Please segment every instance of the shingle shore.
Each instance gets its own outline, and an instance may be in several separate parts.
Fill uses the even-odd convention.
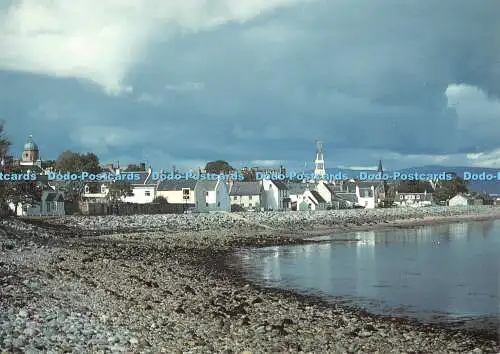
[[[414,209],[369,210],[299,213],[266,213],[192,215],[161,215],[93,217],[67,217],[52,221],[54,226],[11,220],[0,221],[0,351],[45,352],[148,352],[239,353],[245,350],[255,353],[268,352],[423,352],[496,352],[500,349],[493,339],[486,339],[459,331],[420,326],[395,320],[384,320],[339,307],[329,306],[301,297],[258,289],[239,280],[235,281],[221,269],[223,252],[240,243],[283,242],[298,238],[294,223],[301,223],[306,230],[317,220],[327,219],[324,225],[359,225],[367,221],[380,222],[406,218],[417,218],[435,215],[458,215],[469,214],[496,215],[497,209],[485,207],[451,209],[436,208]],[[106,228],[111,230],[126,229],[126,234],[101,233]],[[276,229],[282,237],[276,240]]]

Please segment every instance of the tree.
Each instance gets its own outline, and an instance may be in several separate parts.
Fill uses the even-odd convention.
[[[234,168],[230,166],[228,162],[221,160],[217,160],[215,161],[211,161],[206,164],[205,168],[205,172],[208,173],[217,173],[215,174],[228,173],[234,171]]]
[[[53,168],[55,168],[56,164],[56,161],[54,160],[45,160],[47,161],[42,161],[42,165],[40,166],[44,169]]]
[[[4,161],[8,154],[11,143],[8,138],[4,134],[4,122],[0,120],[0,161]],[[0,208],[5,208],[10,185],[6,182],[0,181]],[[0,171],[2,171],[5,167],[0,165]],[[0,216],[3,214],[0,209]]]
[[[133,164],[129,164],[126,169],[127,172],[137,172],[144,171],[144,169],[141,165]]]
[[[242,176],[244,177],[244,181],[249,182],[254,182],[257,180],[256,177],[256,173],[255,169],[247,169],[249,168],[242,170]]]
[[[58,190],[63,192],[66,200],[73,202],[81,200],[85,189],[85,183],[82,181],[59,181],[51,181],[51,185],[52,185]]]
[[[7,156],[11,143],[8,138],[4,135],[4,127],[5,123],[2,121],[0,121],[0,159],[4,158]]]
[[[68,172],[66,171],[75,172],[83,172],[96,173],[103,172],[99,164],[99,160],[97,156],[93,153],[89,153],[83,154],[72,152],[68,150],[64,152],[59,155],[55,162],[55,169],[59,171]]]
[[[422,193],[426,192],[430,193],[434,191],[431,185],[428,181],[419,180],[415,181],[405,180],[401,180],[398,184],[398,192],[403,193]]]
[[[120,202],[123,197],[131,196],[135,195],[133,193],[131,184],[127,181],[114,181],[114,182],[110,184],[109,188],[108,199],[113,202],[118,202],[119,200]]]
[[[460,193],[468,193],[468,189],[467,184],[461,177],[456,176],[450,181],[445,180],[441,180],[437,182],[436,188],[434,192],[434,198],[438,201],[446,201],[450,199],[456,195]]]

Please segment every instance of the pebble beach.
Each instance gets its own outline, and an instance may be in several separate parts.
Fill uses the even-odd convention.
[[[230,213],[166,215],[107,216],[99,217],[71,216],[51,219],[0,219],[0,353],[62,353],[262,353],[266,352],[315,353],[500,353],[498,334],[467,331],[395,318],[374,316],[366,312],[326,303],[319,299],[271,289],[262,289],[246,282],[238,271],[230,266],[231,251],[238,247],[307,242],[307,236],[331,232],[364,229],[402,227],[431,223],[500,218],[500,208],[484,206],[468,207],[444,207],[296,212]]]

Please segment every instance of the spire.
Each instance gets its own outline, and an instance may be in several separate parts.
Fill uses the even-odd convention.
[[[383,173],[382,161],[380,160],[379,160],[377,172]]]
[[[323,150],[323,146],[321,141],[317,141],[316,146],[316,152],[315,169],[314,173],[315,175],[324,176],[325,174],[325,168]]]

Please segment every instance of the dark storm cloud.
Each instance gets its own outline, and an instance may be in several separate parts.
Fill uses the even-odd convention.
[[[489,151],[500,147],[495,134],[488,134],[473,124],[474,115],[460,116],[455,109],[449,108],[446,92],[449,85],[462,83],[479,88],[492,98],[500,98],[500,28],[496,16],[500,11],[500,2],[444,1],[328,1],[324,0],[285,10],[242,24],[231,24],[209,31],[152,41],[144,61],[128,73],[127,80],[135,91],[120,98],[104,96],[91,86],[67,80],[3,73],[0,81],[11,80],[13,87],[2,92],[2,108],[21,117],[13,131],[24,140],[26,125],[39,134],[60,135],[50,151],[63,150],[68,146],[92,149],[93,140],[87,137],[111,126],[122,127],[123,139],[130,139],[130,144],[119,144],[104,133],[97,143],[107,159],[119,153],[141,159],[149,150],[177,160],[208,160],[218,158],[235,161],[266,160],[304,161],[313,159],[315,139],[321,139],[333,160],[348,164],[349,158],[369,161],[379,154],[434,155]],[[59,109],[64,118],[52,123],[38,107],[49,100]],[[489,131],[498,131],[499,122],[491,115]],[[355,153],[356,148],[360,151],[373,151],[373,157]],[[476,114],[483,114],[478,104]]]

